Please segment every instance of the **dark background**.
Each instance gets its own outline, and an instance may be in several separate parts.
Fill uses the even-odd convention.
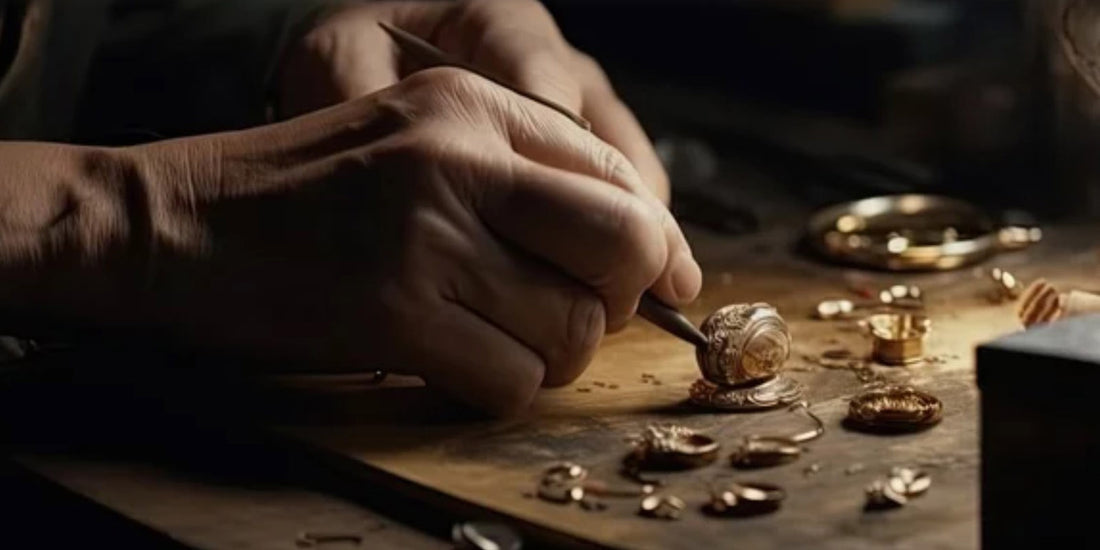
[[[747,163],[777,177],[783,191],[815,207],[842,199],[907,190],[924,190],[962,196],[996,209],[1025,208],[1043,218],[1095,216],[1092,185],[1066,175],[1056,158],[1057,123],[1052,120],[1047,77],[1035,63],[1037,45],[1028,0],[638,0],[545,0],[570,42],[602,61],[623,97],[633,106],[654,139],[689,162],[674,174],[674,189],[685,198],[704,148],[706,161]],[[851,176],[849,162],[873,167],[873,177]],[[883,165],[898,172],[880,178]],[[833,160],[844,159],[843,171]]]

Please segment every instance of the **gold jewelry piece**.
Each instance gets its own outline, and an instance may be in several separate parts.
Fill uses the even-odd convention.
[[[745,438],[741,446],[730,455],[731,466],[744,469],[768,467],[792,462],[802,455],[803,448],[789,439],[780,437],[767,437],[756,436]]]
[[[799,444],[815,439],[824,433],[824,423],[809,410],[807,402],[802,401],[791,407],[791,411],[802,410],[815,422],[816,426],[811,430],[790,437],[758,436],[754,435],[746,437],[740,446],[730,455],[730,461],[732,466],[745,469],[775,466],[793,461],[800,457],[805,449]]]
[[[1014,300],[1020,297],[1024,288],[1020,280],[1015,277],[1012,273],[999,268],[993,268],[990,272],[990,276],[993,282],[993,289],[992,296],[993,300],[999,302],[1009,300]]]
[[[544,473],[543,480],[553,482],[581,482],[588,478],[588,469],[574,463],[568,462],[562,462],[547,469]]]
[[[1030,284],[1024,292],[1016,313],[1025,328],[1038,324],[1053,322],[1061,316],[1063,306],[1062,301],[1062,296],[1059,291],[1044,279],[1039,279]]]
[[[537,493],[540,498],[548,501],[560,503],[580,502],[584,506],[586,501],[598,500],[598,497],[638,497],[650,494],[655,490],[652,485],[646,484],[636,487],[613,487],[602,481],[588,479],[589,472],[586,468],[570,462],[564,462],[553,466],[545,471],[540,481]],[[594,505],[592,509],[600,507]]]
[[[717,385],[703,379],[697,380],[689,389],[689,398],[692,403],[706,408],[722,410],[738,411],[761,410],[790,404],[801,399],[803,394],[802,384],[786,376],[781,374],[762,382],[740,386],[731,386]]]
[[[876,480],[865,489],[867,509],[897,508],[905,505],[912,499],[922,495],[931,487],[931,479],[929,475],[921,471],[907,468],[893,468],[889,476],[885,478]]]
[[[877,300],[866,300],[858,302],[848,299],[829,299],[819,302],[815,309],[815,317],[822,320],[843,319],[852,317],[856,310],[868,310],[899,309],[924,309],[923,292],[920,287],[913,285],[900,285],[894,285],[879,292]]]
[[[897,271],[950,270],[974,263],[1000,252],[1024,248],[1041,240],[1043,231],[1036,226],[1013,225],[1000,226],[982,210],[965,201],[935,195],[908,194],[876,197],[829,207],[813,215],[807,225],[807,235],[810,245],[819,253],[831,259],[862,266]]]
[[[588,476],[588,469],[568,461],[553,466],[545,471],[538,485],[537,493],[540,498],[551,502],[564,503],[579,501],[584,498],[584,489],[583,484]]]
[[[875,509],[894,508],[903,506],[908,503],[908,498],[904,495],[894,490],[887,481],[878,478],[865,488],[866,506],[869,509]]]
[[[879,294],[879,301],[884,305],[899,307],[916,308],[923,308],[923,292],[918,286],[912,285],[904,285],[898,284],[882,290]]]
[[[910,468],[900,467],[896,467],[891,470],[889,481],[890,486],[897,492],[903,494],[908,498],[912,498],[924,494],[931,487],[931,477],[923,471]]]
[[[638,513],[643,516],[660,519],[673,520],[679,519],[682,512],[686,506],[683,500],[675,496],[669,495],[650,495],[641,500]]]
[[[938,423],[942,417],[943,406],[941,401],[932,395],[908,386],[889,386],[870,390],[853,397],[849,404],[848,422],[854,427],[869,431],[913,431],[928,428]]]
[[[845,299],[830,299],[819,302],[815,309],[815,317],[822,320],[829,320],[848,317],[855,309],[856,305],[853,301]]]
[[[641,435],[634,438],[635,449],[627,459],[642,467],[649,469],[674,470],[696,468],[709,464],[717,458],[719,443],[710,437],[683,426],[673,425],[652,424],[647,426]]]
[[[587,495],[612,498],[621,497],[621,498],[642,497],[653,493],[655,489],[654,485],[650,484],[643,484],[639,486],[619,487],[613,487],[602,481],[589,480],[583,483],[583,487]]]
[[[452,529],[452,540],[456,550],[520,550],[523,546],[523,541],[519,533],[507,525],[493,522],[468,522],[454,525]]]
[[[744,483],[734,482],[719,490],[711,490],[711,500],[704,506],[704,511],[712,515],[729,516],[747,516],[773,512],[779,508],[786,495],[785,491],[778,486],[762,483]]]
[[[697,348],[697,359],[704,378],[713,383],[723,385],[738,385],[770,378],[780,371],[790,355],[791,338],[786,324],[773,306],[763,303],[727,305],[712,313],[703,323],[700,329],[707,338],[709,345]]]
[[[1100,294],[1078,290],[1071,290],[1067,292],[1060,292],[1052,285],[1043,279],[1039,279],[1027,287],[1022,296],[1017,314],[1023,325],[1027,328],[1040,324],[1050,323],[1061,319],[1090,314],[1100,313]]]
[[[897,313],[880,313],[868,317],[863,323],[873,340],[872,355],[878,362],[888,365],[909,365],[923,360],[923,345],[931,326],[931,320],[924,315]]]

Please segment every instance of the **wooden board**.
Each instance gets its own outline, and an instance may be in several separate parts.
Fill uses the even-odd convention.
[[[699,376],[690,347],[639,321],[606,340],[589,371],[572,386],[544,391],[527,417],[502,421],[470,420],[434,403],[429,393],[418,387],[392,387],[326,396],[324,410],[306,407],[313,419],[278,428],[280,432],[376,474],[427,488],[469,505],[471,510],[488,509],[528,525],[600,545],[635,548],[978,548],[978,396],[973,380],[973,346],[1019,328],[1011,304],[992,305],[984,295],[989,286],[985,268],[918,276],[877,275],[823,266],[791,256],[784,246],[791,235],[775,234],[752,242],[716,243],[697,238],[694,244],[705,265],[707,283],[699,301],[686,312],[696,323],[716,307],[732,302],[767,301],[777,306],[791,326],[794,342],[790,374],[806,385],[812,409],[827,423],[826,435],[809,444],[810,452],[792,464],[748,472],[732,469],[724,458],[739,438],[751,433],[780,434],[803,430],[807,420],[781,410],[762,413],[716,413],[697,410],[684,402],[689,385]],[[900,436],[872,436],[842,429],[848,398],[862,387],[854,372],[816,367],[803,358],[837,347],[865,353],[870,345],[849,323],[813,321],[808,313],[821,298],[848,295],[846,288],[854,278],[876,288],[901,280],[923,286],[934,327],[926,350],[942,362],[909,368],[874,367],[886,379],[909,382],[940,396],[946,406],[943,422],[928,432]],[[722,460],[701,470],[661,476],[669,483],[667,491],[683,498],[689,506],[680,521],[666,522],[636,516],[637,499],[610,500],[608,511],[585,511],[575,505],[557,505],[530,497],[542,469],[559,460],[571,460],[592,468],[594,477],[626,484],[616,473],[629,447],[624,439],[654,421],[680,423],[711,434],[723,443]],[[772,515],[743,519],[715,519],[700,514],[708,482],[722,476],[780,484],[790,495],[780,511]],[[1083,287],[1100,282],[1097,254],[1085,245],[1062,244],[997,259],[1026,281],[1042,274],[1060,285]],[[903,509],[876,513],[863,512],[864,486],[898,464],[926,467],[934,479],[930,492]],[[1075,243],[1071,236],[1094,232],[1048,233],[1048,242]],[[641,374],[652,374],[661,384],[643,382]],[[821,466],[816,474],[804,472],[812,463]]]

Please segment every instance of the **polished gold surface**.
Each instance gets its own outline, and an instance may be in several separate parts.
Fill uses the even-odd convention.
[[[712,489],[710,501],[704,506],[704,512],[718,516],[746,516],[773,512],[777,510],[787,495],[783,489],[773,484],[754,482],[731,482],[722,487]]]
[[[712,438],[683,426],[668,424],[649,424],[641,435],[634,438],[634,451],[627,459],[629,468],[669,470],[696,468],[709,464],[716,459],[720,445]]]
[[[931,271],[956,269],[985,259],[1000,252],[1024,248],[1041,240],[1043,232],[1037,227],[1011,226],[999,227],[987,213],[965,201],[934,195],[908,194],[876,197],[825,208],[811,217],[807,229],[808,243],[821,255],[845,263],[894,271]]]
[[[786,323],[773,306],[764,303],[726,305],[720,308],[706,318],[700,327],[709,342],[706,347],[696,348],[697,359],[704,378],[715,384],[734,386],[768,379],[778,373],[783,367],[790,355],[791,337]]]
[[[872,341],[872,357],[881,364],[897,366],[909,365],[921,362],[924,358],[924,343],[931,328],[931,321],[924,315],[905,313],[880,313],[868,317],[864,322]]]
[[[697,380],[689,387],[689,402],[706,409],[734,411],[748,411],[769,409],[797,402],[803,397],[803,385],[783,373],[766,380],[738,386],[730,386],[713,384],[704,379]]]
[[[942,418],[943,404],[939,399],[932,395],[909,386],[887,386],[866,391],[855,396],[850,400],[847,421],[854,427],[877,431],[881,430],[894,431],[911,431],[927,428],[938,423]]]

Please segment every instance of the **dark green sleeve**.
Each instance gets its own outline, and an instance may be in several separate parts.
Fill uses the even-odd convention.
[[[76,136],[79,141],[97,142],[171,137],[246,127],[264,123],[274,67],[287,41],[306,28],[320,12],[340,2],[332,0],[114,0],[103,33],[91,61],[76,118]]]

